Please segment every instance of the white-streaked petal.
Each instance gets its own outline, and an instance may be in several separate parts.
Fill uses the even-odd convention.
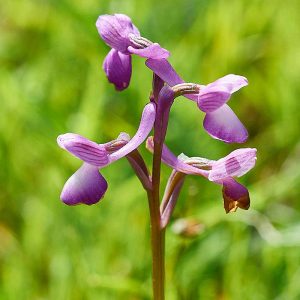
[[[225,76],[220,78],[217,80],[207,85],[207,87],[215,87],[224,88],[231,94],[237,91],[243,87],[248,85],[248,81],[246,77],[238,75],[233,74],[229,74]]]
[[[77,134],[71,133],[68,133],[58,136],[57,141],[58,145],[83,161],[89,164],[100,167],[106,165],[108,162],[108,154],[103,145],[98,145],[98,144],[87,139]]]
[[[209,180],[216,181],[224,179],[230,177],[235,177],[233,176],[239,177],[243,175],[253,168],[256,162],[256,154],[257,150],[254,148],[242,148],[234,151],[225,157],[217,161],[212,164],[212,168],[209,174]]]

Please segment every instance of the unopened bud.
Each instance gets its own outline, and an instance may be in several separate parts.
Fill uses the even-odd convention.
[[[172,229],[174,233],[183,237],[191,238],[195,237],[199,235],[203,232],[205,228],[204,224],[200,223],[198,220],[194,219],[182,219],[184,218],[176,220],[172,227]]]

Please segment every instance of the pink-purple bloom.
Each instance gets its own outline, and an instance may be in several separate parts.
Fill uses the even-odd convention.
[[[151,189],[151,179],[143,160],[138,153],[133,154],[135,150],[147,137],[154,125],[154,141],[150,138],[147,141],[147,146],[150,151],[154,151],[154,142],[158,150],[162,145],[162,161],[173,168],[175,173],[199,175],[223,186],[224,205],[226,212],[233,211],[238,207],[247,209],[250,203],[248,190],[232,178],[240,177],[254,167],[256,160],[256,149],[247,148],[235,150],[225,157],[216,161],[202,158],[189,158],[183,155],[177,157],[163,144],[167,129],[170,110],[174,100],[179,95],[183,95],[196,103],[198,108],[205,113],[203,124],[206,131],[214,138],[230,143],[244,143],[248,137],[248,132],[235,114],[227,104],[232,94],[248,84],[247,78],[239,75],[229,74],[207,85],[185,84],[183,79],[176,72],[168,61],[169,51],[141,36],[139,31],[128,16],[121,14],[113,15],[100,15],[96,23],[97,29],[102,39],[111,48],[103,63],[103,68],[109,81],[120,91],[128,87],[132,71],[131,55],[135,54],[146,59],[146,65],[154,72],[153,89],[150,102],[145,106],[139,127],[132,139],[125,133],[121,134],[117,139],[104,144],[99,144],[89,140],[77,134],[71,133],[60,135],[57,140],[60,147],[66,150],[83,161],[83,165],[72,175],[66,183],[61,194],[62,201],[70,205],[82,203],[90,205],[98,202],[104,195],[107,189],[107,182],[99,172],[100,169],[125,156],[126,156],[137,175],[146,189]],[[175,202],[184,179],[182,179],[174,189],[170,203]],[[184,89],[183,86],[193,86],[192,90]],[[179,92],[182,87],[184,92]]]
[[[103,68],[109,81],[115,85],[116,90],[122,91],[129,86],[132,71],[131,60],[131,54],[135,54],[144,58],[161,59],[169,57],[169,52],[157,43],[153,43],[145,38],[141,37],[140,33],[136,26],[134,25],[129,17],[123,14],[115,14],[113,15],[100,15],[96,23],[96,26],[101,37],[107,45],[112,48],[106,57],[103,64]]]
[[[176,156],[164,144],[162,152],[162,161],[169,166],[178,172],[191,175],[197,175],[202,176],[213,182],[223,186],[223,191],[224,207],[227,213],[236,210],[238,206],[243,209],[248,209],[250,205],[250,200],[248,190],[241,184],[235,181],[233,177],[240,177],[246,173],[254,167],[256,160],[256,148],[243,148],[235,150],[225,157],[218,160],[217,161],[199,157],[194,157],[190,158],[184,155]],[[154,146],[152,137],[148,137],[146,145],[149,152],[153,152]]]
[[[164,243],[165,229],[170,221],[183,185],[187,175],[197,175],[222,186],[222,192],[226,214],[235,211],[239,208],[247,210],[250,206],[250,199],[248,189],[234,179],[243,175],[253,168],[256,162],[256,148],[244,148],[238,149],[218,160],[212,160],[200,157],[188,157],[182,154],[177,157],[169,150],[165,144],[170,112],[175,99],[181,95],[195,102],[198,108],[205,113],[203,124],[206,131],[214,138],[230,143],[242,143],[247,140],[248,132],[235,114],[227,104],[232,94],[248,84],[247,78],[239,75],[230,74],[206,85],[185,82],[175,71],[167,59],[170,53],[159,45],[141,36],[139,31],[128,16],[121,14],[99,16],[96,25],[100,36],[111,49],[104,60],[103,68],[108,79],[118,91],[126,89],[130,82],[132,71],[132,53],[146,59],[146,65],[153,71],[152,90],[149,98],[150,102],[144,108],[139,126],[135,134],[131,139],[127,133],[122,133],[115,139],[106,143],[99,144],[75,133],[68,133],[58,136],[57,141],[59,146],[81,160],[83,165],[66,181],[60,196],[61,200],[68,205],[86,204],[91,205],[99,202],[104,196],[108,187],[108,183],[99,170],[125,156],[147,193],[150,216],[153,265],[153,298],[164,299]],[[171,167],[172,171],[168,179],[162,199],[160,198],[161,184],[161,162]],[[146,146],[153,155],[152,170],[149,171],[142,154],[136,149],[147,139]],[[147,138],[153,128],[153,137]]]
[[[239,75],[229,74],[207,85],[200,85],[200,90],[199,94],[190,94],[185,96],[197,103],[199,109],[206,113],[203,123],[205,130],[213,137],[229,143],[242,143],[246,141],[248,137],[248,133],[246,129],[232,110],[226,103],[230,98],[232,94],[248,84],[247,78]],[[174,86],[185,81],[178,75],[169,62],[165,59],[148,59],[145,64],[156,74],[170,86]]]
[[[61,135],[57,138],[58,145],[83,161],[83,165],[72,175],[66,183],[61,194],[61,200],[68,205],[73,205],[82,203],[90,205],[98,202],[104,195],[107,189],[107,184],[104,178],[99,172],[98,170],[127,155],[136,149],[147,137],[153,127],[156,112],[155,111],[155,103],[148,103],[144,109],[139,127],[135,135],[130,139],[128,135],[123,132],[116,140],[103,144],[98,144],[83,137],[77,134],[69,133]]]

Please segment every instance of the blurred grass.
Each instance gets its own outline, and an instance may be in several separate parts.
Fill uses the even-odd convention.
[[[64,181],[81,165],[79,161],[57,147],[55,139],[62,132],[76,132],[103,143],[113,138],[123,131],[133,134],[150,91],[151,75],[140,58],[133,58],[134,70],[130,88],[122,93],[116,93],[108,83],[100,67],[109,48],[99,39],[94,23],[100,14],[120,12],[129,14],[144,36],[159,43],[172,52],[171,62],[185,80],[206,84],[228,73],[242,74],[249,79],[250,86],[233,96],[230,104],[250,131],[250,140],[243,146],[258,147],[258,159],[256,168],[240,180],[250,188],[252,199],[251,210],[228,215],[223,212],[220,188],[200,178],[191,177],[187,180],[173,219],[193,217],[205,226],[204,233],[193,239],[183,239],[167,229],[167,299],[278,299],[300,299],[300,226],[299,201],[300,167],[299,119],[300,21],[300,2],[296,0],[282,1],[210,0],[147,1],[61,0],[11,0],[2,3],[0,13],[0,97],[1,101],[0,118],[1,167],[0,178],[0,299],[150,299],[151,283],[151,269],[147,205],[144,194],[126,161],[120,161],[102,171],[109,182],[109,189],[103,202],[93,207],[65,207],[58,199]],[[188,101],[182,99],[176,102],[172,111],[167,141],[173,152],[215,159],[225,155],[237,147],[212,140],[201,128],[203,115]],[[142,147],[141,151],[149,163],[151,157]],[[163,178],[165,181],[170,171],[165,167]]]

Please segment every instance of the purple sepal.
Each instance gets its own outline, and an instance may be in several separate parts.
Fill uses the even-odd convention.
[[[129,54],[127,49],[131,44],[129,36],[132,34],[136,36],[140,36],[138,29],[134,26],[130,18],[123,14],[116,14],[114,15],[102,15],[97,19],[96,26],[101,37],[105,42],[109,46],[125,54]]]
[[[145,48],[141,49],[137,49],[131,46],[128,47],[128,51],[133,54],[135,54],[139,56],[144,58],[159,59],[165,59],[169,57],[170,56],[170,52],[163,48],[157,43],[154,43],[149,46]]]
[[[165,59],[148,59],[145,64],[149,68],[171,87],[173,86],[184,82],[176,72],[169,62]]]
[[[96,203],[100,201],[103,197],[108,187],[107,183],[103,176],[99,172],[97,167],[84,163],[67,181],[64,186],[60,197],[63,202],[68,205],[73,205],[82,204],[91,205]]]
[[[100,144],[100,145],[85,138],[77,134],[67,133],[62,135],[58,136],[57,141],[58,145],[83,161],[89,164],[100,167],[106,165],[109,161],[107,152],[104,146]]]
[[[226,212],[226,213],[233,212],[234,212],[239,208],[247,210],[250,206],[250,200],[249,193],[246,187],[245,187],[231,178],[227,178],[226,180],[223,180],[223,187],[222,191],[224,203],[224,208]]]
[[[131,56],[120,52],[112,48],[107,55],[103,63],[103,68],[110,83],[115,85],[116,90],[121,91],[127,88],[130,82],[132,71]]]
[[[143,111],[139,127],[136,133],[133,137],[127,144],[117,151],[113,153],[109,156],[109,163],[111,163],[125,156],[137,148],[138,148],[141,143],[146,139],[153,127],[155,119],[156,111],[156,104],[151,102],[146,105]]]
[[[255,166],[256,160],[256,154],[257,150],[254,148],[242,148],[234,151],[225,157],[216,161],[211,165],[211,169],[208,179],[211,181],[217,181],[222,180],[229,177],[239,177],[245,174]]]
[[[248,133],[246,129],[235,114],[227,104],[225,104],[218,109],[210,113],[207,113],[203,121],[203,125],[205,129],[213,138],[221,140],[228,143],[244,143],[248,137]]]

